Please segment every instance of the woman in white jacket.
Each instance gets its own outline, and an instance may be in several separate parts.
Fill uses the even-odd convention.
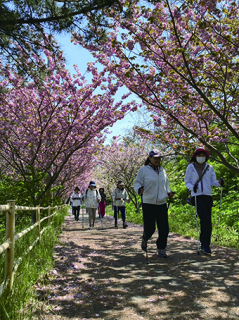
[[[213,203],[212,196],[212,191],[211,186],[217,186],[215,187],[223,186],[223,179],[217,180],[215,172],[212,166],[206,163],[209,158],[210,153],[202,148],[198,148],[193,154],[191,160],[192,163],[189,164],[187,168],[184,181],[185,181],[185,186],[191,191],[192,201],[192,205],[195,205],[195,196],[196,198],[197,213],[200,219],[201,232],[200,233],[201,250],[207,254],[211,254],[210,244],[211,240],[212,227],[211,216],[211,211]]]
[[[72,210],[74,217],[75,215],[75,220],[77,221],[79,220],[79,216],[81,203],[82,195],[80,194],[80,190],[77,186],[74,190],[74,192],[70,198],[72,202]]]
[[[98,203],[100,202],[101,198],[99,193],[97,189],[96,190],[96,185],[94,181],[90,181],[90,183],[88,189],[84,192],[83,199],[85,202],[85,204],[87,211],[89,215],[89,229],[92,229],[94,226],[96,215],[96,211],[98,207]]]
[[[169,231],[168,220],[168,213],[166,201],[168,197],[174,197],[169,187],[169,181],[165,171],[161,165],[161,153],[157,150],[152,150],[149,154],[144,166],[140,168],[134,183],[134,187],[135,191],[142,196],[143,219],[144,223],[144,229],[141,246],[142,250],[147,251],[147,242],[152,236],[155,231],[155,221],[158,229],[158,238],[156,242],[158,254],[161,257],[166,258],[167,256],[166,252],[167,240]]]

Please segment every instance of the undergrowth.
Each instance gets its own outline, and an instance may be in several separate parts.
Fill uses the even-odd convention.
[[[211,240],[212,244],[239,249],[239,201],[235,200],[235,195],[231,193],[230,196],[226,195],[221,199],[221,210],[220,207],[220,197],[215,201],[212,210],[212,222],[213,228]],[[176,233],[191,238],[197,239],[195,207],[189,205],[176,197],[171,202],[169,208],[169,224],[170,232]],[[136,210],[132,203],[126,205],[126,217],[127,221],[142,225],[143,223],[142,208],[140,208],[140,214],[136,213]],[[106,214],[113,216],[114,214],[111,206],[106,206]],[[200,225],[200,221],[198,217],[198,222]],[[220,208],[220,214],[218,213]]]
[[[34,311],[38,302],[35,296],[34,286],[40,277],[46,274],[52,267],[54,262],[53,257],[54,246],[58,240],[58,236],[61,230],[61,226],[64,220],[64,217],[67,213],[67,209],[62,209],[52,218],[52,223],[42,235],[40,240],[28,254],[24,258],[15,275],[13,289],[9,294],[6,292],[1,296],[0,303],[0,319],[5,320],[9,319],[13,320],[32,319]],[[25,252],[28,246],[34,242],[36,238],[36,230],[34,229],[16,242],[15,260]],[[4,265],[4,255],[2,253],[0,262],[1,270]],[[47,226],[47,220],[41,224],[41,229]],[[24,229],[28,227],[27,224]]]

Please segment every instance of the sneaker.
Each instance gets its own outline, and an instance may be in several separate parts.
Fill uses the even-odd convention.
[[[118,229],[118,225],[115,225],[115,228]]]
[[[209,246],[205,246],[204,245],[203,250],[205,254],[209,254],[209,256],[212,252]]]
[[[143,238],[142,237],[141,249],[146,252],[147,250],[147,241]]]
[[[123,225],[124,230],[125,229],[129,226],[125,223]]]
[[[158,256],[162,258],[167,258],[167,255],[165,249],[157,249],[158,252]]]

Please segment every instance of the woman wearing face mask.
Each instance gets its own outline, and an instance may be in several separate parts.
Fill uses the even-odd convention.
[[[211,254],[210,244],[211,240],[212,227],[211,216],[211,211],[213,203],[211,186],[215,186],[218,187],[223,186],[223,179],[217,180],[215,172],[212,166],[206,163],[209,158],[210,152],[202,148],[198,148],[193,154],[191,160],[192,163],[188,165],[185,176],[185,186],[191,191],[192,201],[192,205],[195,205],[195,196],[197,197],[196,199],[197,213],[200,219],[200,228],[201,226],[200,234],[201,250],[207,254]]]

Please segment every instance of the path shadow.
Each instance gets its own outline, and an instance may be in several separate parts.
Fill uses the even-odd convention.
[[[66,220],[61,237],[61,243],[55,247],[55,267],[44,287],[36,288],[40,300],[44,300],[48,307],[40,313],[36,310],[37,319],[103,319],[107,320],[124,319],[130,320],[147,319],[194,319],[238,319],[239,313],[239,274],[238,251],[236,250],[211,246],[214,252],[212,256],[197,255],[197,245],[194,239],[186,239],[178,235],[170,234],[168,242],[168,251],[169,257],[165,259],[159,258],[156,253],[156,233],[149,243],[149,264],[145,265],[145,257],[140,248],[140,241],[142,234],[142,227],[130,224],[128,229],[115,229],[110,226],[114,223],[112,217],[104,217],[105,229],[98,229],[100,221],[96,221],[96,228],[92,230],[84,230],[68,216]]]

